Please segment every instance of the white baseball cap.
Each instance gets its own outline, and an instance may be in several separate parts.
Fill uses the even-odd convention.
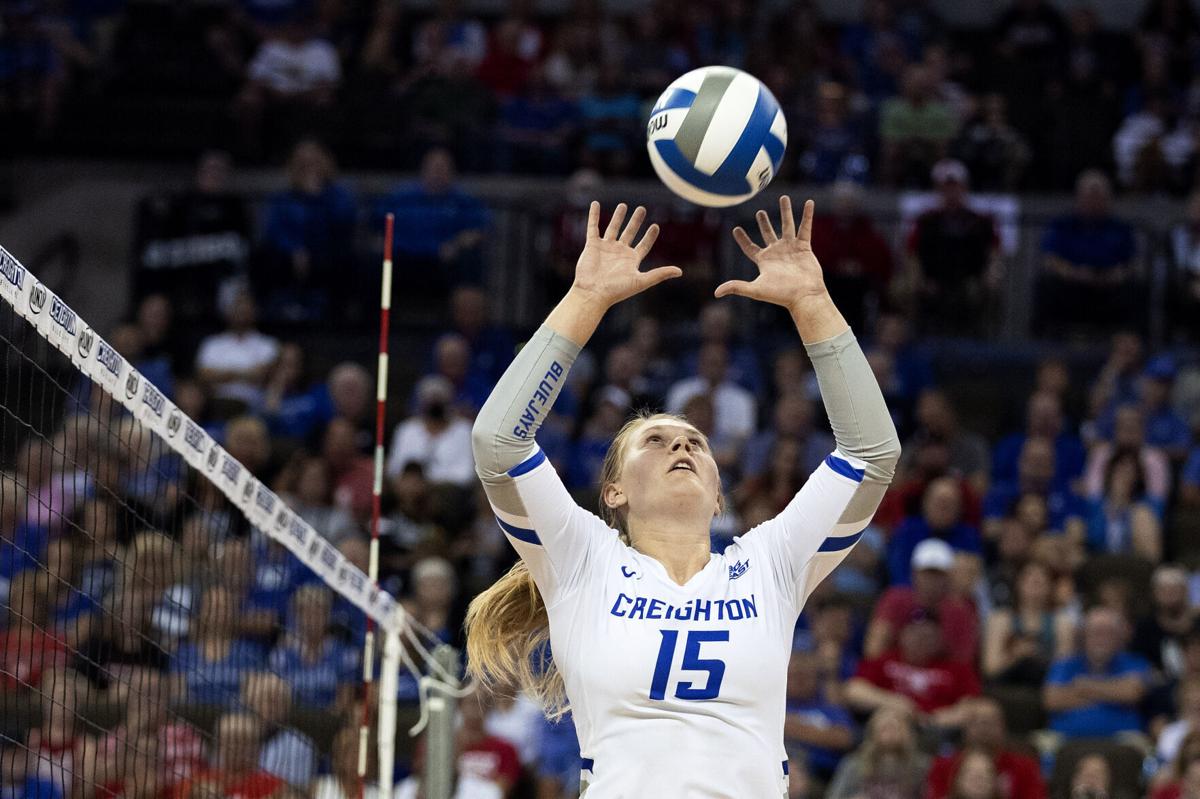
[[[911,566],[914,571],[925,569],[934,569],[948,572],[954,564],[954,554],[952,548],[944,541],[934,538],[930,538],[919,543],[914,550],[911,560]]]

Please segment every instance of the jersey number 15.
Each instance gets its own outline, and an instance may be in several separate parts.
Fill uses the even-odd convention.
[[[685,700],[705,700],[718,698],[726,666],[724,660],[700,658],[700,647],[704,642],[729,641],[729,630],[692,630],[687,632],[685,647],[681,665],[682,670],[707,672],[708,678],[704,686],[696,689],[691,681],[678,681],[674,697]],[[664,700],[679,632],[675,630],[660,630],[662,637],[649,695],[651,700]]]

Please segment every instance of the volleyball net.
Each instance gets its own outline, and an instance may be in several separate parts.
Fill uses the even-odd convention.
[[[407,729],[434,714],[427,765],[431,798],[453,760],[432,747],[447,739],[458,675],[452,652],[434,652],[437,642],[368,576],[374,552],[361,535],[329,540],[289,500],[260,480],[272,446],[264,423],[248,415],[205,426],[194,419],[196,399],[155,384],[122,354],[122,341],[103,339],[62,300],[0,246],[0,707],[0,786],[37,799],[136,797],[302,796],[359,797],[365,779],[390,796],[394,758],[412,753]],[[368,626],[380,632],[385,644],[373,647]],[[368,737],[362,719],[380,719]]]

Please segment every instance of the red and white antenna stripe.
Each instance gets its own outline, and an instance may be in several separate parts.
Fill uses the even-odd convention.
[[[392,284],[394,215],[389,212],[386,216],[383,255],[380,306],[380,328],[378,350],[373,491],[368,576],[373,585],[378,583],[379,529],[384,467],[384,442],[389,358],[388,349]],[[358,775],[359,779],[359,799],[363,797],[367,773],[370,724],[370,686],[373,680],[375,633],[373,620],[367,617],[363,661],[362,715],[359,738]],[[379,796],[390,797],[392,785],[379,785]]]

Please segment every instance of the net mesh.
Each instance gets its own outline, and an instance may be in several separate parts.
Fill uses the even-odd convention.
[[[335,547],[256,478],[270,460],[269,439],[261,422],[246,416],[205,431],[119,356],[120,343],[108,344],[0,248],[0,363],[0,737],[2,782],[36,797],[150,797],[306,795],[321,765],[353,796],[358,758],[364,611],[388,629],[400,630],[395,602],[366,581],[367,542],[351,535]]]

